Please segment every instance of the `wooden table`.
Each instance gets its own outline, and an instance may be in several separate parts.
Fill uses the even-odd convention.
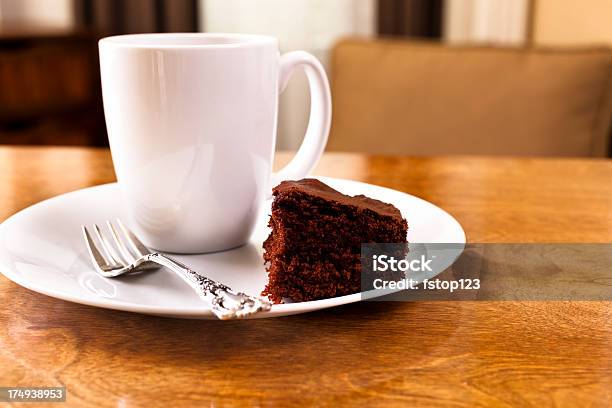
[[[0,385],[67,386],[69,403],[78,406],[127,407],[177,406],[278,405],[519,406],[610,406],[612,402],[612,307],[609,302],[367,302],[299,316],[251,321],[189,321],[159,318],[77,305],[30,292],[0,276]],[[612,161],[598,160],[518,159],[506,158],[398,158],[340,154],[326,154],[315,173],[366,181],[418,195],[446,209],[462,223],[471,242],[612,242]],[[0,220],[35,202],[71,190],[114,180],[109,153],[104,150],[44,148],[0,148]]]

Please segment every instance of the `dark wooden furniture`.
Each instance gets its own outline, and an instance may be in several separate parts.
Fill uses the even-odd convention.
[[[92,145],[106,145],[106,139],[101,99],[96,35],[85,31],[75,30],[57,30],[38,27],[20,26],[0,28],[0,144]]]

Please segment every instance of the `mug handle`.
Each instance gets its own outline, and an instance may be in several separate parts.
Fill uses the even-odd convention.
[[[271,175],[272,188],[284,180],[296,180],[304,178],[316,165],[326,146],[330,130],[332,113],[331,94],[328,80],[324,69],[320,62],[312,55],[304,51],[293,51],[282,55],[280,59],[279,94],[284,91],[292,74],[296,68],[303,68],[307,76],[311,97],[310,117],[305,136],[301,146],[292,160],[278,172]]]

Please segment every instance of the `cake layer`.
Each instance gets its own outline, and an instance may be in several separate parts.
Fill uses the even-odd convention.
[[[360,252],[362,243],[406,242],[407,224],[396,207],[364,196],[351,197],[340,193],[318,180],[306,179],[299,181],[285,181],[275,188],[270,225],[272,232],[264,244],[264,258],[267,264],[269,281],[264,293],[276,302],[288,299],[295,301],[304,301],[344,295],[360,291]]]

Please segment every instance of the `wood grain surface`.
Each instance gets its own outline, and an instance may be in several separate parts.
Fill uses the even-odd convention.
[[[606,407],[612,405],[612,308],[609,302],[366,302],[293,317],[246,321],[191,321],[152,317],[73,304],[33,293],[0,276],[0,386],[66,386],[69,406],[130,407],[238,406],[457,406]],[[612,242],[612,162],[603,160],[527,159],[463,157],[412,158],[327,154],[315,174],[356,179],[397,189],[428,199],[453,214],[465,228],[470,242]],[[68,191],[115,180],[108,150],[57,148],[0,148],[0,220],[35,202]],[[279,162],[287,161],[289,155],[281,154]]]

